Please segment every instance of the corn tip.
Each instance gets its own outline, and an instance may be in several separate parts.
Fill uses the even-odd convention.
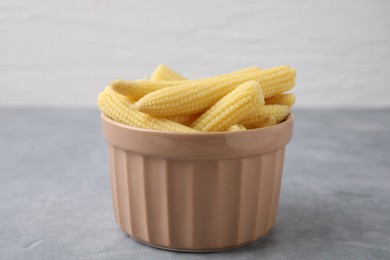
[[[139,111],[141,107],[141,104],[139,102],[135,102],[132,106],[131,104],[131,108]]]

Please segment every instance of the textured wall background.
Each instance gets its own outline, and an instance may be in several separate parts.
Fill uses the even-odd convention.
[[[227,72],[244,66],[257,65],[263,68],[284,64],[296,67],[298,71],[298,82],[295,91],[298,97],[298,107],[390,107],[390,0],[298,1],[225,1],[221,0],[207,1],[181,1],[177,0],[145,1],[120,1],[98,0],[76,1],[0,0],[0,106],[45,106],[94,107],[97,94],[111,79],[122,78],[136,79],[146,77],[161,62],[192,78]]]

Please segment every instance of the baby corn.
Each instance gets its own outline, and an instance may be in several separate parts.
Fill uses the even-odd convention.
[[[241,124],[236,124],[232,125],[231,127],[229,127],[228,131],[231,132],[238,131],[242,131],[246,130],[245,126]]]
[[[242,84],[233,90],[216,103],[196,120],[196,121],[190,126],[196,130],[204,132],[210,132],[225,131],[229,129],[229,127],[241,121],[246,117],[251,117],[264,103],[264,98],[262,89],[257,81],[249,81]]]
[[[265,99],[265,104],[273,104],[286,105],[290,107],[294,105],[295,101],[295,95],[292,93],[287,93],[285,94],[281,94],[275,95],[271,97]]]
[[[166,117],[165,118],[172,121],[177,122],[184,125],[188,126],[192,124],[200,115],[200,113],[196,113],[198,114],[185,115],[181,115]]]
[[[275,117],[275,123],[279,123],[283,121],[288,115],[290,113],[290,109],[288,106],[284,105],[265,105],[263,106],[262,106],[254,112],[253,116],[248,117],[241,121],[239,122],[242,124],[246,127],[249,128],[257,128],[267,126],[267,120],[271,120],[268,118],[271,116]]]
[[[133,104],[133,101],[114,92],[110,87],[106,87],[104,91],[99,94],[97,102],[98,106],[102,113],[106,115],[116,121],[122,123],[135,127],[151,129],[164,131],[183,132],[197,132],[193,129],[188,127],[172,121],[165,119],[161,118],[157,118],[141,112],[131,109],[131,105]]]
[[[257,128],[259,128],[275,125],[276,123],[276,117],[274,115],[270,115],[270,116],[265,117],[265,119],[257,124]]]
[[[185,81],[181,80],[158,80],[160,81],[152,80],[116,80],[110,83],[113,89],[120,94],[131,97],[136,100],[137,100],[148,94],[148,93],[169,87],[181,85],[186,84],[204,84],[207,82],[217,80],[223,81],[229,77],[229,76],[238,75],[260,71],[259,67],[248,67],[226,74],[224,74],[211,77],[194,80],[189,80]]]
[[[241,74],[235,74],[222,78],[200,82],[192,81],[187,81],[182,85],[161,89],[148,94],[135,103],[134,108],[140,111],[158,116],[167,116],[191,114],[204,111],[205,110],[239,85],[250,80],[255,80],[260,83],[265,97],[269,97],[281,93],[290,89],[294,86],[295,80],[295,70],[287,66],[282,66],[269,69]]]
[[[187,79],[173,70],[166,66],[162,64],[160,64],[151,75],[151,80],[154,81],[168,81],[183,80],[187,80]]]

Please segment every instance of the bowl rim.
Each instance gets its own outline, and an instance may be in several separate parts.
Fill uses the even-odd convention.
[[[118,122],[112,119],[103,113],[101,113],[101,119],[109,123],[110,124],[120,128],[141,133],[147,133],[163,135],[172,136],[220,136],[233,135],[252,134],[269,131],[284,127],[292,121],[294,121],[294,115],[291,111],[284,121],[274,125],[265,127],[252,129],[248,129],[244,131],[234,131],[228,132],[230,131],[214,132],[181,132],[165,131],[143,128],[135,127]]]

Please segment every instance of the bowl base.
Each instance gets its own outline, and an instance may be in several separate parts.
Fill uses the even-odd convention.
[[[176,248],[166,247],[153,244],[140,240],[137,239],[133,237],[128,234],[132,239],[140,243],[151,247],[170,251],[183,252],[205,253],[210,252],[217,252],[231,250],[241,248],[253,243],[259,239],[261,239],[265,237],[270,233],[268,231],[268,233],[254,240],[244,243],[230,247],[219,248],[213,249],[194,249]]]

